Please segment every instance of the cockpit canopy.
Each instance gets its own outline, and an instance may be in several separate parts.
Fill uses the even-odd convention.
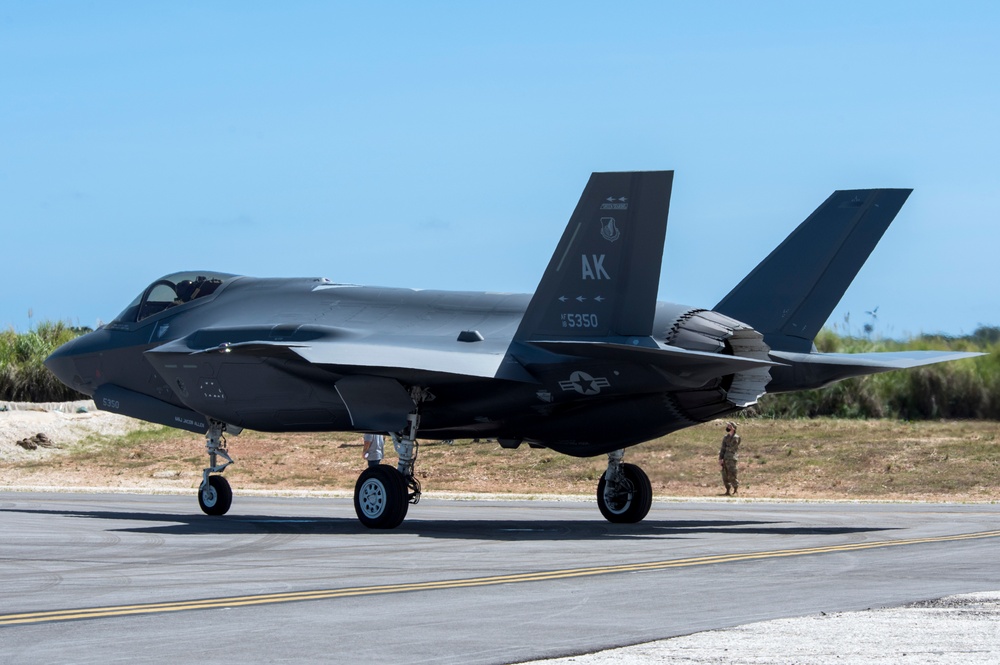
[[[226,273],[202,271],[180,272],[169,275],[155,281],[133,300],[127,308],[115,318],[114,323],[134,323],[169,309],[213,294],[223,283],[238,276]]]

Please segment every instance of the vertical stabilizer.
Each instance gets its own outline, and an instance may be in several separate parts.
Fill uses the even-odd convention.
[[[520,324],[514,341],[647,337],[651,334],[661,265],[673,171],[648,172],[593,173]]]
[[[837,190],[715,307],[715,311],[750,325],[764,335],[765,341],[772,349],[805,353],[810,351],[813,340],[896,215],[912,190],[908,189]]]

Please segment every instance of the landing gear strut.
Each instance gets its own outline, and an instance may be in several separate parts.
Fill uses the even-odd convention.
[[[648,477],[640,467],[623,462],[624,450],[621,449],[608,453],[608,467],[598,484],[597,491],[598,506],[604,518],[613,523],[636,523],[642,520],[649,512],[652,500],[652,488]]]
[[[224,434],[226,427],[224,423],[212,420],[206,435],[206,447],[209,457],[209,466],[203,470],[203,479],[199,489],[199,504],[204,513],[215,516],[227,513],[231,506],[233,497],[232,490],[228,481],[220,475],[209,475],[215,473],[220,473],[233,462],[226,448],[226,442]],[[218,457],[222,457],[225,461],[222,465],[218,464]]]
[[[418,504],[421,494],[420,484],[414,475],[414,467],[417,455],[416,433],[419,425],[419,415],[415,413],[407,415],[408,425],[404,433],[392,433],[392,437],[399,459],[396,470],[386,464],[370,467],[361,474],[355,486],[354,503],[357,516],[364,526],[374,529],[392,529],[400,525],[405,517],[410,503]]]

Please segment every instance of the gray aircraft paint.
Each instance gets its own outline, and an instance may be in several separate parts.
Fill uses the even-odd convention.
[[[836,192],[712,310],[656,301],[673,172],[593,173],[534,295],[435,291],[336,284],[321,278],[262,279],[201,271],[179,273],[154,282],[112,323],[62,346],[45,363],[67,385],[94,398],[99,408],[203,434],[213,420],[227,425],[225,430],[403,432],[415,412],[419,412],[418,436],[425,439],[496,438],[507,448],[525,442],[579,457],[608,453],[754,405],[763,393],[815,388],[844,378],[975,356],[971,353],[818,354],[811,342],[906,199],[911,190],[879,189]]]

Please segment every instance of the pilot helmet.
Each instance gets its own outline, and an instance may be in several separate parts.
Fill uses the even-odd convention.
[[[176,285],[176,292],[179,300],[186,302],[191,299],[194,294],[195,286],[191,280],[183,280]]]

